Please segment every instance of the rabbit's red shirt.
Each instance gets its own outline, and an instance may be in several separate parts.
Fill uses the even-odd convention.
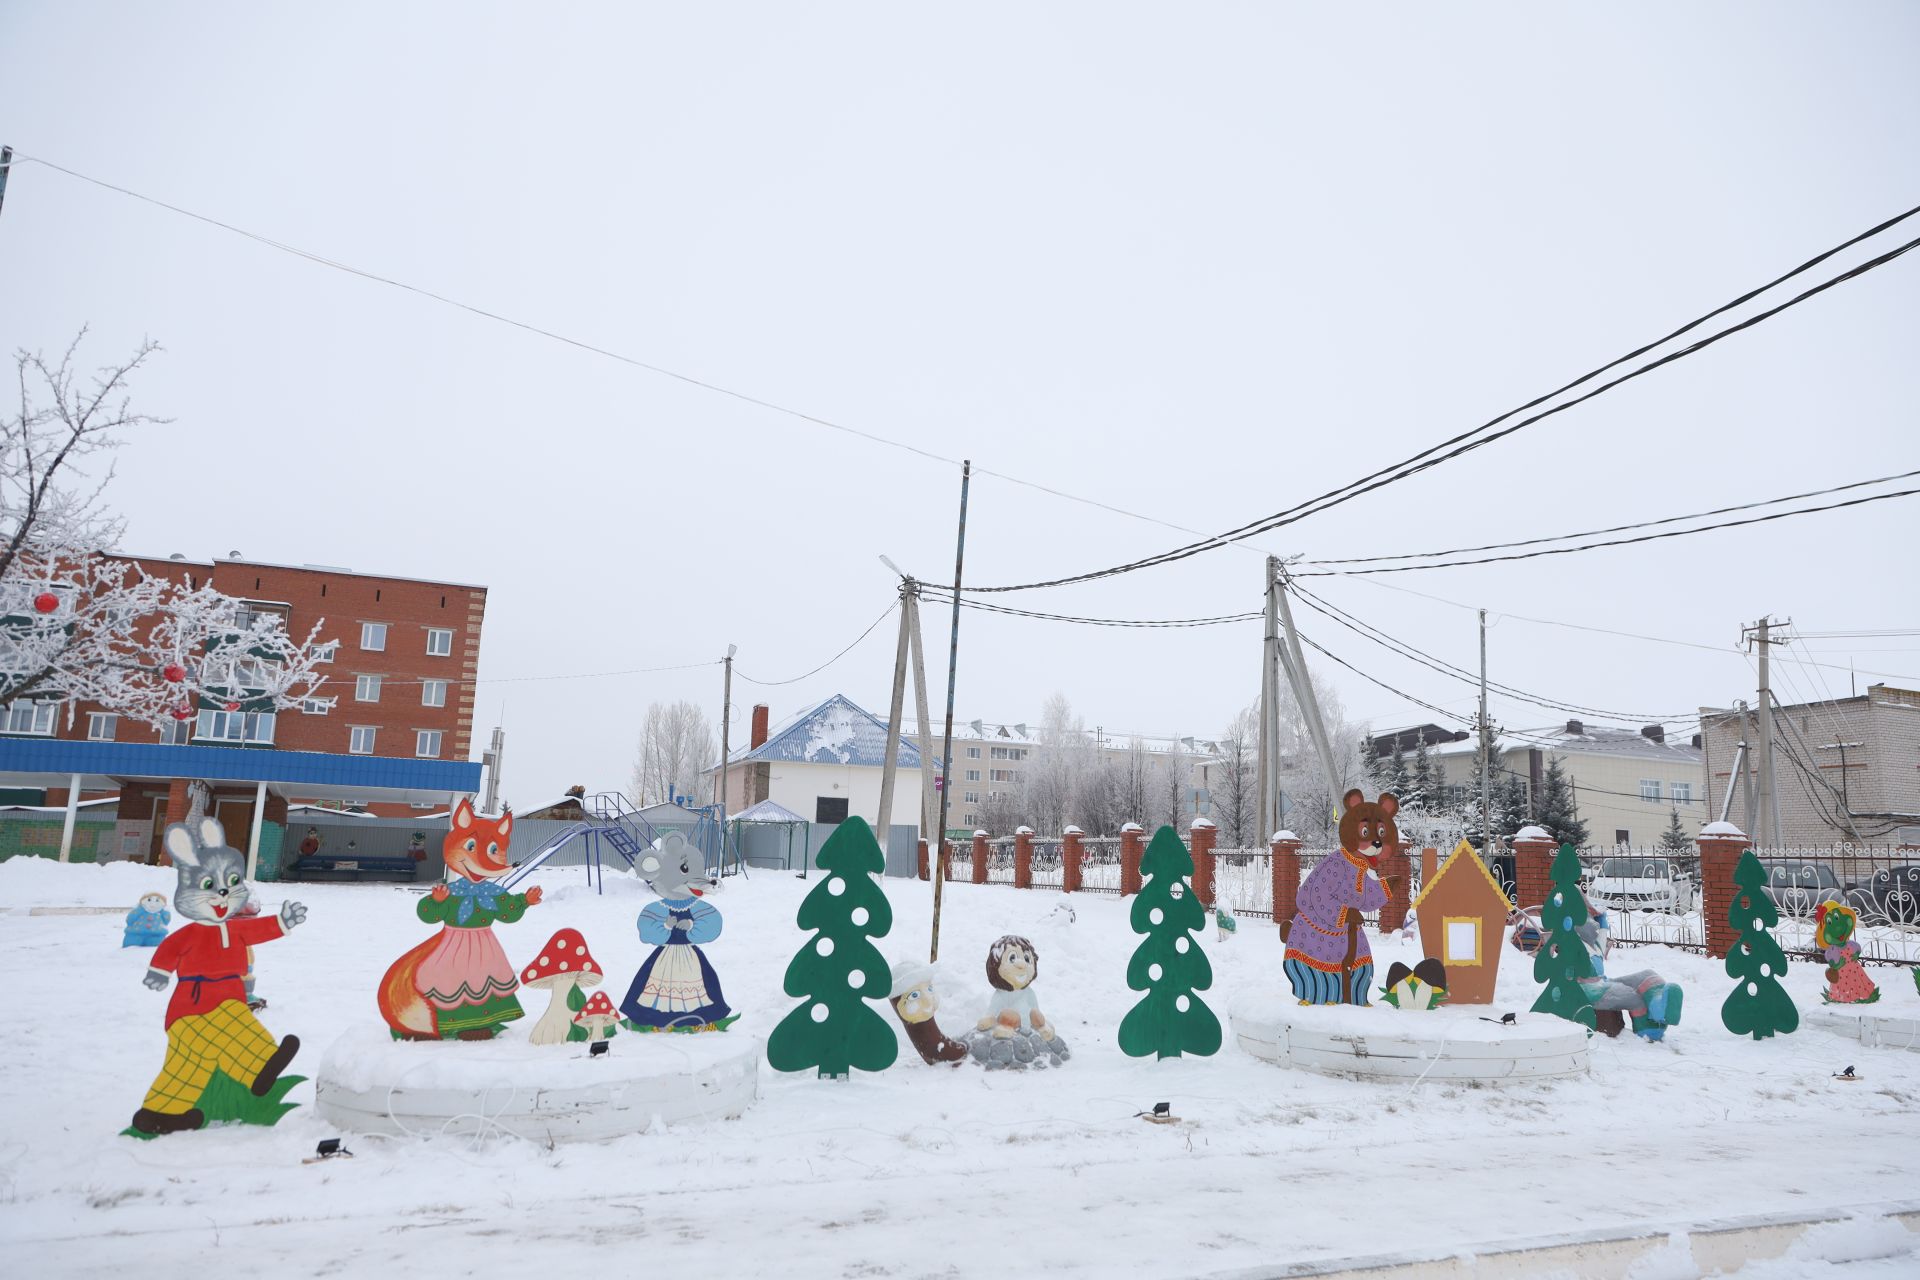
[[[183,1017],[210,1013],[226,999],[246,1000],[243,979],[247,969],[247,946],[282,937],[285,931],[278,915],[234,919],[223,924],[192,923],[170,934],[156,948],[150,967],[177,974],[179,979],[167,1008],[166,1027]]]

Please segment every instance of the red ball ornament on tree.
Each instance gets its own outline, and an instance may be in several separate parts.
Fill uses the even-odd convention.
[[[177,720],[182,721],[192,718],[194,714],[191,708],[183,706],[174,708],[171,713],[172,717]]]
[[[224,704],[224,710],[230,713],[239,711],[241,707],[241,703],[234,701],[230,701]]]
[[[172,683],[178,683],[184,680],[186,673],[184,668],[177,664],[170,664],[163,668],[162,675],[165,680]]]
[[[37,612],[44,614],[49,614],[55,611],[59,605],[58,595],[48,591],[37,594],[34,598],[33,605]]]

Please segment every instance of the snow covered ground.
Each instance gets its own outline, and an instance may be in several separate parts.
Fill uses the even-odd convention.
[[[264,1275],[525,1273],[530,1266],[641,1267],[649,1274],[948,1277],[1030,1270],[1056,1276],[1205,1276],[1412,1250],[1469,1251],[1512,1239],[1920,1199],[1920,1053],[1867,1048],[1826,1028],[1816,966],[1795,964],[1788,983],[1805,1017],[1799,1034],[1756,1043],[1727,1035],[1716,1015],[1729,983],[1716,961],[1650,946],[1615,953],[1626,968],[1654,967],[1688,988],[1687,1021],[1662,1044],[1596,1038],[1590,1078],[1496,1089],[1372,1084],[1280,1071],[1227,1045],[1216,1058],[1158,1063],[1120,1055],[1114,1029],[1136,998],[1123,979],[1136,940],[1116,897],[947,885],[940,1025],[958,1031],[985,1007],[984,951],[1000,933],[1026,934],[1039,948],[1038,1001],[1075,1047],[1065,1068],[1023,1075],[924,1067],[906,1046],[891,1071],[839,1083],[762,1071],[760,1101],[743,1117],[584,1146],[346,1137],[355,1159],[302,1165],[320,1139],[337,1135],[305,1104],[272,1129],[226,1128],[144,1142],[118,1137],[162,1058],[164,998],[140,986],[146,952],[120,949],[121,915],[144,890],[171,891],[172,872],[124,865],[68,866],[19,857],[0,865],[0,963],[10,978],[0,1059],[0,1253],[9,1276],[194,1275],[224,1264]],[[406,887],[268,885],[269,911],[287,890],[311,907],[308,925],[257,951],[268,1026],[305,1042],[294,1071],[311,1073],[335,1035],[377,1023],[373,986],[389,961],[425,935]],[[765,1035],[794,1002],[779,991],[806,882],[766,871],[716,893],[726,930],[707,950],[746,1029]],[[646,953],[633,930],[645,887],[610,874],[604,898],[586,891],[575,868],[543,877],[548,900],[497,934],[521,965],[560,926],[582,929],[618,996]],[[1217,973],[1208,1001],[1223,1018],[1235,992],[1284,986],[1275,931],[1246,919],[1231,942],[1205,941]],[[1800,1246],[1855,1260],[1848,1277],[1916,1274],[1913,1235],[1889,1222],[1820,1228]],[[925,958],[931,886],[888,880],[897,923],[880,946],[890,959]],[[1874,969],[1885,995],[1874,1012],[1920,1016],[1920,998],[1907,971]],[[1530,964],[1508,950],[1496,1009],[1531,1004]],[[1750,1277],[1822,1275],[1817,1257],[1752,1265]],[[1379,963],[1416,958],[1414,942],[1375,942]],[[1134,1117],[1164,1099],[1182,1122],[1162,1128]],[[1697,1274],[1678,1253],[1642,1279]],[[115,914],[33,914],[33,908],[117,907]],[[1851,1063],[1862,1080],[1832,1078]]]

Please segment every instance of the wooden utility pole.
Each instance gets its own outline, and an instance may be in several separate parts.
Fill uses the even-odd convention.
[[[1480,662],[1479,705],[1479,759],[1481,803],[1483,826],[1483,854],[1491,855],[1495,840],[1491,818],[1490,745],[1490,732],[1487,699],[1486,610],[1478,610]]]
[[[1304,660],[1288,597],[1284,565],[1278,571],[1276,597],[1286,643],[1283,665],[1293,690],[1304,723],[1321,759],[1332,803],[1338,808],[1342,798],[1337,767]]]
[[[731,680],[733,661],[738,646],[729,644],[724,661],[723,694],[723,709],[721,733],[722,754],[719,786],[720,874],[725,875],[726,859],[730,761],[729,757],[730,737]]]
[[[900,617],[881,784],[876,833],[884,850],[888,841],[893,806],[907,674],[913,607],[918,595],[918,582],[902,574],[899,588],[900,602]]]
[[[1782,837],[1773,742],[1773,703],[1769,680],[1769,653],[1771,644],[1787,643],[1786,639],[1772,634],[1772,627],[1791,625],[1790,621],[1778,624],[1772,622],[1770,616],[1761,618],[1752,628],[1743,629],[1743,639],[1758,646],[1759,750],[1760,786],[1762,794],[1758,825],[1764,825],[1765,837],[1755,835],[1755,843],[1763,849],[1781,845]]]
[[[1280,657],[1279,585],[1280,561],[1270,555],[1265,562],[1264,603],[1265,611],[1261,669],[1258,814],[1261,827],[1260,840],[1265,843],[1282,825],[1282,806],[1279,783],[1279,715],[1278,694]]]
[[[970,460],[963,460],[962,482],[958,523],[955,572],[953,586],[948,678],[940,778],[938,789],[938,815],[929,851],[931,879],[933,883],[933,905],[929,963],[937,962],[944,879],[943,856],[952,771],[951,766],[952,731],[956,689],[957,657],[967,504],[970,479]]]

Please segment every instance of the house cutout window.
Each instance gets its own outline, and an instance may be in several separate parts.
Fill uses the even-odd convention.
[[[820,824],[838,824],[847,820],[849,809],[849,800],[844,797],[816,797],[816,822]]]
[[[1458,964],[1475,965],[1482,963],[1481,946],[1481,922],[1477,919],[1465,919],[1449,917],[1443,921],[1445,954],[1444,963],[1449,966]]]

